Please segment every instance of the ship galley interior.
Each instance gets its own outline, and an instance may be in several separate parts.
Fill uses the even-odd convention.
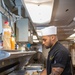
[[[0,0],[0,75],[75,75],[75,0]]]

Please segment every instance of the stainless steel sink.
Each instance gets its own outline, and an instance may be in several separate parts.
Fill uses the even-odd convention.
[[[10,53],[2,50],[0,50],[0,60],[4,59],[10,56]]]

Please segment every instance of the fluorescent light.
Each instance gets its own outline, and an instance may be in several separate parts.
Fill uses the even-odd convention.
[[[72,40],[75,38],[73,37],[69,37],[66,39]]]
[[[75,17],[73,19],[75,22]]]
[[[38,40],[34,40],[32,41],[38,43],[40,41]]]
[[[75,31],[75,29],[72,30]]]
[[[26,9],[27,7],[27,10],[32,21],[34,23],[42,24],[43,23],[49,23],[51,20],[52,12],[54,0],[50,1],[52,2],[45,3],[41,3],[40,5],[32,3],[25,2],[25,0],[21,0],[25,7]]]
[[[37,36],[35,35],[33,35],[33,39],[37,39]]]
[[[38,36],[42,36],[42,32],[40,30],[36,30],[36,31],[38,35]]]
[[[28,36],[30,36],[30,31],[28,31]]]
[[[71,35],[66,39],[71,39],[69,40],[73,39],[74,41],[75,37],[75,33]]]
[[[69,36],[71,37],[75,37],[75,33],[71,35]]]

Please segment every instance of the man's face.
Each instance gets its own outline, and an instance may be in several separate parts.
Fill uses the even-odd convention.
[[[52,41],[51,36],[42,36],[42,43],[47,49],[52,47]]]

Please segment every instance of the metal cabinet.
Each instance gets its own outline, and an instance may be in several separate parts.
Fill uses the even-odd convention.
[[[25,41],[26,43],[28,40],[28,19],[21,19],[17,21],[16,24],[16,41],[23,42]]]

